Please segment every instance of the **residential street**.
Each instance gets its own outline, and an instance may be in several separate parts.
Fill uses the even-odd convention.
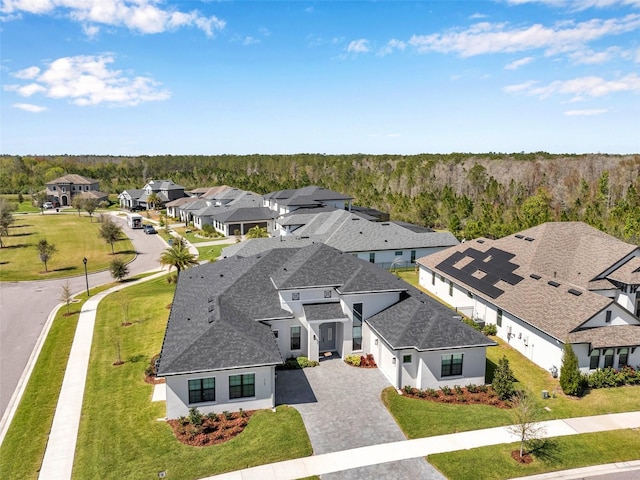
[[[18,282],[0,282],[0,419],[4,416],[7,408],[49,315],[60,302],[61,288],[67,279]],[[127,226],[124,218],[113,216],[123,227],[123,231],[133,242],[138,255],[129,266],[131,275],[158,269],[159,265],[158,260],[161,253],[167,246],[159,235],[145,235],[142,230],[131,230]],[[90,287],[114,281],[107,270],[88,275]],[[85,291],[85,277],[83,275],[68,278],[73,294]],[[78,264],[82,262],[82,252],[78,252]]]

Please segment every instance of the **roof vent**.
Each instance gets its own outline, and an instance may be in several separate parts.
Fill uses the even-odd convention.
[[[516,234],[515,237],[515,238],[522,239],[524,238],[524,236],[520,234]]]
[[[381,223],[381,225],[385,226],[389,226],[389,223]]]
[[[525,237],[524,240],[530,242],[534,241],[534,238],[530,237]]]
[[[552,280],[547,281],[548,285],[558,288],[556,287],[560,286],[560,283],[557,282]]]
[[[221,273],[220,276],[221,278],[224,277],[224,274]]]
[[[532,278],[536,280],[538,280],[542,277],[540,275],[536,274],[530,274],[530,278]]]
[[[568,290],[568,294],[569,293],[575,296],[579,296],[582,295],[582,292],[578,290],[572,288]]]
[[[357,217],[353,217],[352,220],[355,221],[359,220],[361,218]]]
[[[215,319],[215,316],[214,315],[210,315],[207,320],[208,320],[208,323],[213,323]]]
[[[208,312],[212,312],[214,309],[216,307],[212,304],[211,303],[208,307]]]

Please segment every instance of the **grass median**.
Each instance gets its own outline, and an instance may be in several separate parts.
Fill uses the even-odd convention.
[[[165,415],[165,402],[151,402],[153,386],[144,382],[144,371],[153,355],[160,351],[174,287],[162,278],[115,293],[104,299],[98,309],[73,474],[74,478],[124,479],[129,478],[157,478],[159,471],[174,479],[192,479],[262,464],[311,455],[311,446],[305,429],[298,412],[289,407],[279,407],[276,412],[261,411],[254,415],[243,433],[225,444],[206,447],[189,447],[178,442],[166,422],[157,420]],[[133,325],[126,327],[121,326],[123,319],[122,296],[124,291],[128,300],[127,320]],[[116,345],[120,341],[122,365],[114,366],[117,356]]]
[[[134,248],[130,240],[125,237],[114,245],[116,255],[111,255],[111,246],[98,236],[100,224],[95,218],[92,223],[89,217],[70,213],[17,215],[14,222],[9,229],[10,235],[2,238],[7,247],[0,249],[0,263],[2,267],[0,274],[0,281],[16,281],[52,279],[84,274],[83,258],[87,258],[87,268],[89,272],[105,270],[114,258],[119,258],[127,262],[135,257]],[[36,249],[37,242],[43,238],[55,246],[57,251],[47,263],[47,273]]]

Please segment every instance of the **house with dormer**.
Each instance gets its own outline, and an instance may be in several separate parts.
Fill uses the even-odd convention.
[[[390,384],[397,388],[409,385],[419,388],[485,383],[485,351],[495,343],[459,320],[449,309],[390,273],[368,262],[322,244],[313,244],[306,247],[274,249],[251,257],[233,257],[198,266],[180,273],[160,356],[158,375],[166,379],[167,417],[174,418],[188,414],[189,407],[197,407],[202,413],[275,407],[275,370],[287,357],[305,356],[315,361],[326,352],[333,352],[343,358],[351,354],[372,354]]]
[[[299,189],[289,189],[272,192],[263,196],[264,206],[273,210],[279,215],[284,215],[300,208],[305,208],[323,206],[344,210],[350,210],[353,197],[318,186],[307,186]]]
[[[582,222],[549,222],[497,240],[481,239],[469,241],[418,260],[420,285],[436,296],[477,321],[497,325],[498,336],[539,366],[546,369],[560,369],[564,344],[570,342],[578,358],[580,369],[585,372],[599,368],[640,365],[640,247],[623,242]]]

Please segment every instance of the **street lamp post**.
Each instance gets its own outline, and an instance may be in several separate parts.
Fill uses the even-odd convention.
[[[87,258],[85,257],[84,256],[83,260],[85,275],[86,286],[87,294],[88,298],[90,296],[89,289],[88,279],[87,268]]]

